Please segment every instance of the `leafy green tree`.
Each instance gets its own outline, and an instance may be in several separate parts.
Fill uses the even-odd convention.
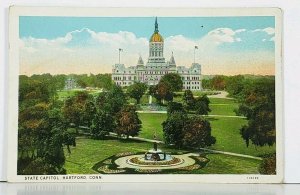
[[[115,132],[119,135],[125,135],[128,139],[129,137],[130,136],[137,136],[141,130],[141,122],[139,118],[138,119],[138,114],[136,113],[136,109],[135,107],[130,105],[127,105],[123,107],[120,112],[117,113],[116,118],[116,127]]]
[[[181,148],[183,144],[184,130],[185,122],[187,119],[187,115],[181,112],[174,112],[168,116],[167,120],[162,123],[163,128],[163,132],[165,143],[170,145],[174,145],[174,147],[179,148]]]
[[[137,82],[131,85],[127,88],[127,92],[129,96],[130,97],[136,99],[138,105],[139,103],[140,105],[140,100],[145,93],[147,89],[147,85],[144,83]]]
[[[213,89],[216,90],[224,90],[226,86],[226,77],[222,75],[216,75],[218,76],[214,76],[211,80],[211,84]]]
[[[211,127],[209,122],[201,117],[197,116],[195,116],[188,118],[185,122],[184,128],[183,130],[184,134],[183,139],[182,141],[184,146],[189,147],[203,147],[210,146],[214,144],[215,144],[216,140],[211,134]]]
[[[169,102],[168,104],[167,111],[168,115],[170,115],[176,112],[181,112],[185,113],[185,110],[182,104],[183,103],[173,102]]]
[[[149,86],[149,95],[153,96],[156,100],[156,103],[157,101],[160,105],[161,104],[162,98],[158,93],[157,91],[158,87],[158,85],[153,85]]]
[[[96,111],[96,106],[94,102],[93,98],[91,98],[87,101],[86,102],[84,106],[83,115],[83,124],[85,124],[89,127],[91,127],[93,118],[95,117],[97,110]]]
[[[27,77],[26,76],[22,77],[20,75],[19,95],[19,101],[20,109],[26,108],[28,106],[32,106],[39,102],[49,102],[51,97],[52,95],[53,97],[54,92],[50,90],[46,84],[46,83]]]
[[[261,174],[270,175],[276,175],[276,153],[272,153],[274,154],[270,154],[263,157],[263,160],[259,167],[259,171]]]
[[[212,90],[213,89],[212,84],[212,80],[210,79],[203,79],[202,81],[202,85],[203,89],[211,89]]]
[[[191,90],[185,90],[183,97],[183,99],[184,105],[187,110],[192,110],[195,104],[195,99]]]
[[[104,111],[113,115],[113,116],[120,111],[122,107],[126,104],[127,101],[126,96],[121,87],[116,85],[113,85],[111,90],[99,94],[96,100],[96,106],[98,110],[100,110]]]
[[[243,94],[244,98],[239,108],[238,112],[248,118],[248,124],[242,127],[240,130],[242,137],[245,141],[247,146],[249,146],[250,141],[257,146],[262,146],[267,145],[272,146],[276,141],[276,132],[275,99],[275,80],[269,79],[257,79],[250,85],[243,89]]]
[[[168,102],[173,100],[173,91],[172,93],[171,88],[169,84],[164,82],[159,82],[156,89],[156,96],[154,97],[159,97],[155,99],[160,100],[162,100],[163,105],[164,104],[164,100],[168,101]]]
[[[111,74],[100,74],[96,75],[95,83],[96,87],[102,88],[106,90],[110,90],[113,86],[113,84]]]
[[[169,74],[165,74],[160,80],[160,83],[165,83],[169,86],[169,90],[172,92],[181,91],[183,87],[183,83],[181,78],[179,74],[175,73],[167,73]]]
[[[19,112],[18,151],[19,149],[18,162],[18,174],[64,174],[67,172],[64,168],[65,158],[63,150],[63,146],[66,145],[69,150],[69,145],[75,145],[75,137],[66,134],[65,130],[66,128],[60,117],[62,115],[57,114],[57,110],[53,111],[50,104],[42,102],[30,107]],[[68,142],[72,139],[72,143]]]
[[[93,124],[91,130],[92,138],[95,139],[104,139],[106,135],[110,134],[109,133],[109,132],[113,132],[115,129],[115,121],[112,115],[103,111],[99,111],[95,117],[93,121]]]
[[[240,75],[236,75],[238,76],[234,76],[228,77],[226,83],[227,83],[226,87],[226,91],[228,92],[230,96],[235,97],[239,97],[243,91],[245,84],[244,85],[245,80],[244,76]]]
[[[196,114],[203,115],[209,115],[207,114],[211,111],[209,107],[210,101],[208,97],[206,96],[208,95],[203,95],[203,96],[196,98],[194,102],[194,108],[196,112]]]
[[[79,91],[73,96],[65,100],[65,103],[62,109],[63,115],[64,118],[67,123],[71,124],[71,123],[75,124],[76,128],[78,129],[80,125],[87,125],[90,127],[96,111],[96,107],[94,104],[94,99],[92,95],[88,94],[88,92],[84,91]]]

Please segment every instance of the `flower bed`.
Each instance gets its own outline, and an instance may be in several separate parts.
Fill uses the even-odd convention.
[[[158,173],[162,171],[159,169],[136,169],[137,172],[142,173]]]
[[[209,161],[210,160],[206,158],[206,154],[202,154],[198,156],[190,156],[190,158],[194,159],[196,164],[180,168],[161,169],[145,168],[146,167],[136,169],[130,168],[122,168],[121,170],[115,162],[118,159],[122,157],[133,155],[144,155],[144,153],[140,152],[136,153],[130,152],[124,152],[112,156],[97,163],[92,167],[93,170],[99,173],[104,174],[120,174],[118,173],[125,174],[166,174],[173,173],[177,174],[184,173],[193,173],[192,171],[199,169],[201,169],[205,167]],[[142,166],[145,165],[150,165],[148,166],[155,165],[163,165],[161,166],[174,164],[182,162],[181,161],[181,159],[174,157],[171,160],[167,161],[152,161],[146,162],[138,159],[142,157],[134,157],[129,160],[132,164],[137,164]],[[185,153],[181,153],[175,152],[177,153],[171,153],[171,155],[178,155],[183,154]]]
[[[170,165],[175,164],[181,162],[181,160],[179,158],[173,157],[173,159],[168,161],[142,161],[138,158],[140,157],[136,157],[131,159],[130,158],[129,162],[140,165]]]
[[[99,169],[98,170],[105,173],[109,174],[122,173],[126,171],[121,169],[120,170],[116,169],[110,169],[108,165],[103,166],[99,167]]]

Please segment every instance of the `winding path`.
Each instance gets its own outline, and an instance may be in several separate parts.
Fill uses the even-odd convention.
[[[262,158],[254,156],[242,154],[229,152],[223,151],[215,150],[204,148],[199,148],[199,150],[207,151],[207,152],[223,154],[227,155],[240,157],[247,158],[251,159],[262,160]],[[143,138],[139,137],[135,137],[129,136],[130,139],[141,141],[149,142],[154,143],[154,142],[164,144],[164,143],[165,142],[161,141],[150,139]],[[118,135],[115,133],[111,133],[110,131],[110,136],[112,136],[116,137]],[[193,154],[197,155],[199,154],[195,153]]]
[[[211,117],[217,117],[232,118],[241,118],[245,119],[247,118],[243,116],[229,115],[202,115],[200,116]],[[167,114],[167,111],[135,111],[138,113],[145,113],[160,114]]]

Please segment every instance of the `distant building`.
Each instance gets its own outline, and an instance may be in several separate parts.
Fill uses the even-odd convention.
[[[65,90],[69,90],[74,89],[77,87],[77,84],[74,78],[67,78],[65,81]]]
[[[132,84],[136,81],[145,83],[149,85],[157,85],[162,76],[168,73],[177,73],[181,76],[183,83],[183,90],[189,89],[192,90],[202,90],[201,77],[201,65],[198,63],[194,63],[188,68],[184,66],[176,66],[175,57],[174,59],[173,52],[169,61],[166,61],[164,57],[164,39],[159,33],[157,19],[156,17],[155,24],[155,29],[149,41],[149,55],[147,63],[145,64],[141,56],[139,58],[136,66],[125,67],[124,64],[119,63],[114,65],[112,71],[112,79],[117,85],[124,86],[128,86]]]

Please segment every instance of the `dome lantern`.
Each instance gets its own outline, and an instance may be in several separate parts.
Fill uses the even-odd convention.
[[[150,40],[150,42],[162,42],[164,41],[163,38],[159,33],[158,26],[157,18],[156,16],[155,23],[155,28],[154,32],[151,37]]]

